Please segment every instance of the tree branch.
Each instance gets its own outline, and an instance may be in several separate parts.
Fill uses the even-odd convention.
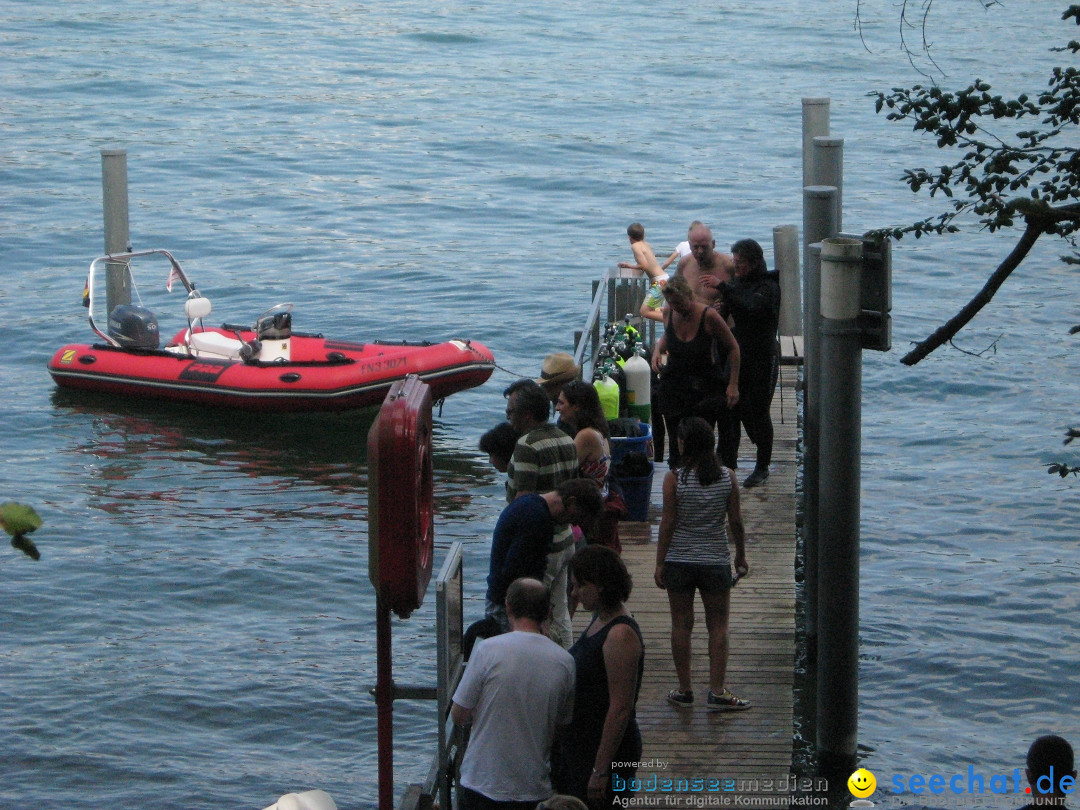
[[[950,340],[986,305],[990,302],[1003,283],[1028,254],[1038,239],[1045,231],[1045,223],[1037,217],[1027,217],[1025,231],[1012,251],[988,279],[981,291],[960,311],[901,359],[902,364],[913,366],[936,349]]]

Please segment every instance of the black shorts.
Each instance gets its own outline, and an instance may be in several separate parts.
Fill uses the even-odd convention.
[[[733,581],[730,566],[693,564],[695,563],[664,562],[664,581],[668,590],[678,593],[699,590],[704,594],[723,593],[731,590]]]

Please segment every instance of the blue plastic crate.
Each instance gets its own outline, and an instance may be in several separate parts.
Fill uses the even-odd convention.
[[[642,436],[628,437],[613,436],[609,438],[612,460],[612,464],[617,464],[629,452],[642,452],[650,461],[654,459],[654,451],[652,429],[650,424],[642,422],[640,424],[644,432]]]
[[[625,502],[627,506],[627,513],[626,520],[639,521],[646,521],[648,517],[655,464],[650,461],[650,470],[648,476],[628,478],[616,477],[616,481],[622,489]]]

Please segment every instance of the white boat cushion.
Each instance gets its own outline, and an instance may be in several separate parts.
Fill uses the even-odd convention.
[[[189,321],[192,321],[204,318],[211,314],[212,308],[211,302],[207,299],[202,297],[190,298],[185,301],[185,313]]]
[[[240,340],[212,331],[194,332],[190,333],[189,345],[193,354],[198,355],[212,355],[222,357],[240,359],[240,350],[243,344]]]

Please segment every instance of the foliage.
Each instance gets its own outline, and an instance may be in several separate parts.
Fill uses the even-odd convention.
[[[1075,476],[1080,475],[1080,466],[1072,466],[1066,463],[1058,463],[1046,464],[1048,474],[1058,474],[1062,479],[1071,474]],[[1066,437],[1063,443],[1068,446],[1074,438],[1080,438],[1080,429],[1075,428],[1071,428],[1066,431]]]
[[[41,557],[35,545],[27,536],[42,525],[42,520],[36,511],[30,506],[9,501],[0,504],[0,528],[12,537],[11,545],[36,561]]]
[[[1071,474],[1076,475],[1080,474],[1080,467],[1067,465],[1062,463],[1054,463],[1047,465],[1048,469],[1047,470],[1048,474],[1057,474],[1061,477],[1064,478]]]
[[[1080,116],[1080,70],[1071,65],[1053,68],[1045,90],[1008,99],[992,93],[992,85],[978,78],[962,91],[950,92],[932,83],[874,93],[877,112],[887,111],[887,120],[909,122],[916,131],[933,136],[939,149],[958,150],[960,157],[935,168],[917,168],[906,171],[903,178],[913,192],[948,198],[947,209],[939,215],[878,232],[898,239],[906,235],[946,234],[958,231],[957,219],[973,214],[984,228],[992,232],[1023,224],[1023,231],[1015,247],[990,276],[981,291],[961,311],[901,359],[911,366],[951,339],[986,305],[1043,234],[1063,239],[1071,250],[1065,261],[1080,265],[1080,148],[1075,143]],[[1061,17],[1080,26],[1080,5],[1069,5]],[[1074,40],[1055,50],[1075,57],[1080,51],[1080,43]]]
[[[899,13],[899,38],[901,49],[907,56],[913,68],[924,75],[929,75],[916,60],[929,62],[930,69],[940,70],[933,56],[931,43],[927,36],[929,18],[936,0],[902,0],[898,3]],[[863,32],[862,8],[865,0],[857,0],[855,15],[854,26],[862,38]],[[1000,5],[999,0],[974,0],[985,9]],[[918,45],[912,45],[912,34],[917,35]]]

